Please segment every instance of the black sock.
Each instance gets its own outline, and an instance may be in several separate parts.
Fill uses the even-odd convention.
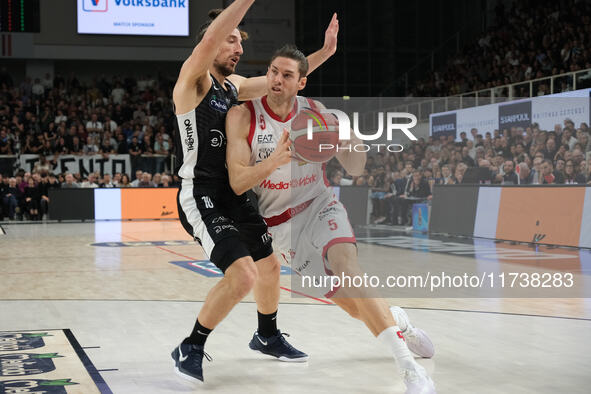
[[[212,330],[205,327],[200,324],[197,318],[194,328],[189,337],[184,340],[183,343],[199,345],[203,346]]]
[[[276,335],[278,330],[277,327],[276,316],[277,318],[277,310],[273,313],[269,314],[263,314],[258,311],[258,334],[262,336],[267,338]]]

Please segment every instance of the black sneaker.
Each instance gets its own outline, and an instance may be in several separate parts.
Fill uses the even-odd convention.
[[[278,330],[276,335],[266,338],[259,335],[256,331],[253,337],[249,344],[250,349],[251,349],[276,358],[281,361],[290,362],[306,362],[308,359],[308,355],[296,349],[286,341],[285,337],[290,335],[286,333],[282,333]]]
[[[208,354],[204,352],[204,347],[199,345],[181,343],[181,344],[174,349],[171,355],[175,363],[175,371],[182,377],[189,380],[200,383],[203,382],[203,378],[202,361],[204,356],[209,361],[213,360]]]

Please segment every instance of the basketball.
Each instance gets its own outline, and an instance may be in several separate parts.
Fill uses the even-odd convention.
[[[337,152],[336,148],[339,142],[338,121],[332,114],[324,115],[310,108],[305,108],[299,112],[292,122],[291,126],[290,139],[292,142],[292,150],[298,158],[306,162],[313,163],[323,163],[329,161]],[[308,122],[312,121],[312,139],[308,139]]]

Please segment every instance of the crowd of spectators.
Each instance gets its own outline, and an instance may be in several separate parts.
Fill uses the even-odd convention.
[[[536,122],[525,129],[496,130],[482,134],[476,129],[471,129],[470,136],[462,132],[458,141],[452,136],[422,138],[406,147],[401,153],[381,153],[368,157],[363,176],[349,178],[334,158],[328,165],[329,181],[334,185],[351,185],[368,186],[371,190],[371,198],[373,207],[372,218],[375,223],[406,224],[410,223],[409,210],[413,202],[430,200],[434,185],[448,185],[468,183],[515,185],[546,184],[591,184],[591,130],[585,122],[576,127],[569,118],[549,131],[541,130]]]
[[[137,169],[133,181],[128,174],[122,173],[109,174],[91,173],[84,177],[77,173],[55,174],[44,169],[35,168],[34,172],[26,172],[22,169],[18,170],[15,176],[9,177],[0,174],[0,221],[6,218],[10,220],[41,220],[47,218],[50,200],[48,191],[53,188],[124,188],[131,187],[154,188],[179,187],[179,178],[168,173],[157,173],[153,174]]]
[[[457,54],[448,58],[447,65],[442,69],[432,73],[425,79],[418,82],[407,94],[417,97],[430,97],[447,96],[484,89],[575,71],[591,68],[591,3],[584,1],[566,0],[568,1],[531,0],[513,2],[509,10],[505,8],[503,2],[499,2],[495,10],[496,24]],[[566,78],[555,83],[554,88],[556,92],[572,90],[572,80]],[[534,92],[535,96],[549,94],[549,84],[540,83]],[[523,91],[514,91],[514,97],[529,97],[529,87],[523,86]],[[508,97],[508,92],[498,88],[497,96]]]
[[[144,169],[141,157],[156,156],[163,157],[159,171],[163,171],[172,148],[172,137],[174,121],[171,98],[171,82],[164,78],[154,78],[147,76],[137,80],[131,77],[97,78],[88,83],[81,83],[74,73],[67,78],[59,74],[52,79],[48,74],[42,79],[27,78],[17,85],[5,69],[0,74],[0,155],[40,154],[45,156],[69,154],[80,155],[113,154],[129,154],[134,168]]]
[[[48,73],[44,78],[26,78],[17,84],[5,68],[0,73],[0,155],[39,154],[41,160],[30,173],[19,169],[0,175],[0,218],[40,220],[47,215],[49,202],[48,189],[55,187],[175,187],[177,178],[171,175],[170,160],[173,144],[174,116],[171,99],[172,81],[163,77],[100,77],[88,82],[80,81],[74,73],[67,78],[58,73],[52,79]],[[134,178],[127,174],[54,174],[58,157],[65,154],[90,155],[129,154]]]

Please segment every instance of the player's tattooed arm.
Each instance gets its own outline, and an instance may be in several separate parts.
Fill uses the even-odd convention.
[[[339,23],[336,12],[334,13],[330,23],[325,33],[325,38],[323,47],[319,50],[307,56],[309,67],[308,75],[316,69],[332,56],[336,52],[338,39]],[[231,81],[239,90],[239,99],[242,101],[248,100],[264,96],[266,93],[266,76],[247,78],[234,74],[228,77]]]
[[[232,107],[226,116],[227,154],[226,160],[229,175],[230,185],[236,195],[241,195],[261,182],[269,176],[277,168],[290,162],[292,157],[289,147],[291,142],[289,139],[289,133],[285,130],[274,152],[266,159],[254,165],[251,162],[251,149],[249,138],[251,119],[251,114],[246,104]]]
[[[202,39],[194,49],[189,57],[183,64],[176,84],[173,93],[173,97],[175,104],[177,113],[184,113],[194,108],[196,98],[196,91],[206,92],[211,86],[211,81],[208,75],[208,71],[216,56],[220,46],[238,25],[250,7],[254,2],[254,0],[236,0],[231,5],[218,15],[208,28]]]

